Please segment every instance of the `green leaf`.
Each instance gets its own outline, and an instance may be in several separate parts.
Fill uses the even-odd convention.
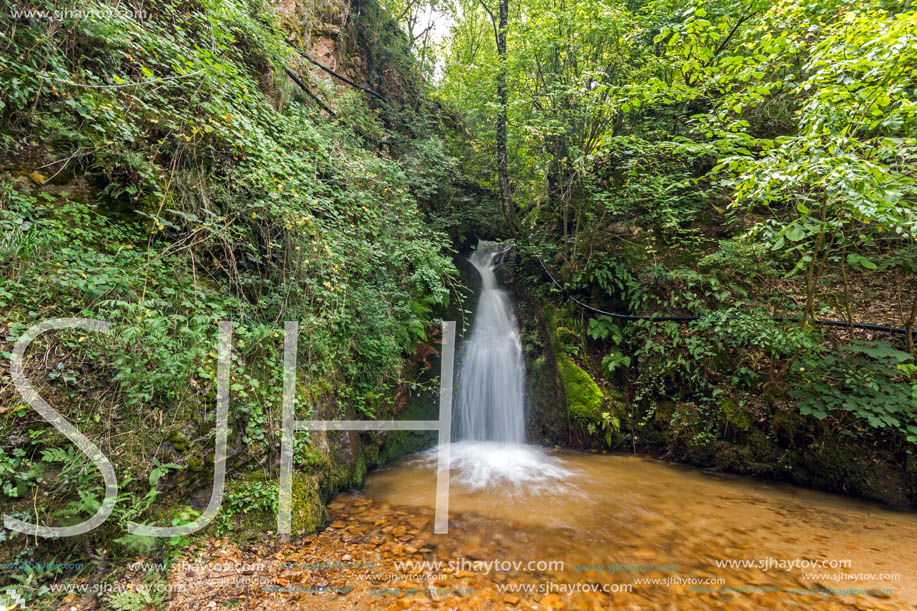
[[[786,233],[786,237],[792,241],[797,242],[803,239],[806,235],[804,230],[800,227],[796,226],[792,226]]]

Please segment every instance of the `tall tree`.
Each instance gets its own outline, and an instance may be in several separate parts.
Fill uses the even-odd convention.
[[[494,17],[493,13],[484,0],[481,0],[481,5],[489,15],[493,24],[499,65],[496,78],[499,107],[496,123],[496,140],[497,166],[500,196],[505,217],[512,236],[518,235],[518,227],[508,174],[507,149],[507,119],[508,97],[506,73],[507,69],[507,48],[506,39],[509,13],[508,0],[499,0],[499,24]]]

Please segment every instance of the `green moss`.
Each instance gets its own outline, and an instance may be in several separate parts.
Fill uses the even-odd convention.
[[[562,342],[560,340],[558,329],[565,316],[564,310],[549,306],[544,306],[544,322],[548,338],[551,344],[550,349],[558,356],[563,354]]]
[[[771,419],[771,428],[777,438],[791,447],[797,446],[805,431],[805,422],[796,410],[778,409],[773,415]]]
[[[291,528],[293,533],[306,532],[314,532],[328,522],[330,517],[321,497],[317,476],[299,473],[294,473],[292,485]]]
[[[329,461],[328,456],[322,453],[319,448],[312,444],[295,448],[302,453],[301,461],[309,468],[310,468],[314,471],[327,468]]]
[[[368,470],[366,462],[361,454],[354,465],[352,472],[352,484],[355,486],[362,486],[364,478]]]
[[[728,423],[733,426],[743,431],[748,431],[750,424],[744,411],[733,399],[727,397],[721,400],[719,404],[719,408]]]
[[[669,428],[676,406],[673,401],[661,400],[657,401],[653,401],[652,406],[655,410],[653,416],[653,422],[656,428],[661,431],[665,431]]]
[[[565,392],[568,412],[576,418],[583,421],[593,421],[599,418],[601,410],[605,397],[601,390],[589,374],[565,356],[558,355],[558,366]]]
[[[582,341],[576,331],[566,327],[560,326],[555,329],[555,338],[559,346],[568,345],[578,345],[582,343]]]
[[[267,472],[262,469],[251,471],[245,474],[243,478],[245,482],[260,482],[265,481],[269,478]]]
[[[234,541],[247,542],[262,537],[265,531],[274,529],[277,521],[277,489],[276,482],[269,479],[269,475],[263,468],[246,473],[244,479],[231,479],[226,482],[222,506],[213,522],[202,532],[206,536],[221,536],[230,534]]]
[[[362,482],[362,478],[366,471],[365,460],[360,456],[352,465],[345,459],[336,459],[331,457],[327,468],[322,470],[320,474],[320,490],[323,497],[329,498],[341,490],[355,486],[359,486]]]
[[[906,466],[906,473],[905,478],[908,497],[911,504],[917,504],[917,456],[912,455],[907,457]]]
[[[187,440],[181,433],[176,430],[172,430],[169,434],[167,439],[174,447],[177,452],[184,453],[188,450],[189,445]]]
[[[690,403],[680,402],[674,402],[665,435],[669,444],[686,444],[691,445],[695,443],[695,438],[702,429],[700,416],[697,407]]]
[[[435,432],[401,431],[388,431],[383,433],[384,437],[380,448],[375,456],[367,456],[372,464],[383,464],[406,454],[424,449],[435,444],[436,440]],[[419,393],[410,395],[407,405],[398,413],[398,420],[434,420],[438,418],[438,401],[425,393]]]
[[[857,493],[863,490],[870,475],[870,465],[859,457],[855,450],[844,447],[831,440],[827,440],[820,444],[811,446],[802,453],[802,460],[807,469],[812,476],[812,481],[818,486],[850,493]]]
[[[606,394],[612,399],[613,403],[620,404],[622,407],[626,405],[625,397],[624,393],[619,390],[615,388],[610,388],[606,390]]]

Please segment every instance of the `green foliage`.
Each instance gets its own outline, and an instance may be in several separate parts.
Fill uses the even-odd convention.
[[[617,347],[623,342],[624,337],[620,328],[617,324],[613,323],[611,317],[604,317],[600,316],[589,320],[587,334],[595,340],[601,340],[608,339],[615,347],[603,359],[602,364],[605,371],[609,377],[613,375],[616,368],[620,366],[629,367],[631,363],[631,358],[623,353],[621,349]]]
[[[874,223],[881,229],[900,235],[915,235],[917,221],[910,207],[899,205],[914,197],[916,184],[901,155],[914,146],[917,127],[917,107],[907,84],[909,67],[914,58],[913,46],[906,43],[917,30],[914,11],[895,13],[881,8],[879,3],[869,3],[839,16],[830,10],[814,18],[806,15],[795,5],[790,15],[767,15],[757,30],[774,27],[773,20],[778,18],[782,26],[795,17],[800,20],[778,38],[761,42],[761,52],[768,56],[764,66],[750,65],[736,76],[759,75],[761,91],[783,88],[803,97],[798,114],[798,129],[796,135],[750,143],[760,154],[733,154],[720,161],[737,175],[737,205],[757,201],[795,201],[799,216],[781,232],[788,240],[798,242],[818,232],[818,225],[809,221],[812,211],[823,205],[829,208],[828,220],[837,227],[846,222]],[[790,52],[798,54],[803,49],[806,57],[797,74],[783,74],[773,68],[777,57]],[[723,101],[741,109],[765,103],[765,98],[749,99],[739,94]],[[829,21],[816,40],[805,40],[800,31],[823,21]]]
[[[802,382],[794,388],[794,394],[800,398],[800,413],[822,419],[840,412],[848,412],[854,418],[848,426],[857,427],[863,422],[872,429],[894,428],[907,435],[909,442],[917,441],[917,383],[908,382],[908,377],[917,370],[913,355],[896,350],[887,342],[870,342],[856,341],[841,348],[841,353],[831,353],[812,358],[801,359],[793,365]]]
[[[581,332],[575,324],[555,329],[564,352],[593,365],[601,362],[606,378],[631,385],[634,407],[649,418],[657,403],[691,406],[678,416],[694,443],[709,445],[727,434],[752,434],[778,409],[809,416],[807,426],[829,418],[875,449],[877,434],[892,447],[915,438],[910,410],[914,373],[908,364],[838,346],[840,330],[811,326],[811,318],[851,319],[895,326],[913,325],[917,182],[912,166],[917,145],[917,104],[913,82],[917,34],[917,12],[912,3],[781,0],[677,2],[670,0],[601,3],[519,0],[508,26],[509,161],[529,251],[545,261],[579,300],[607,311],[627,314],[700,317],[695,323],[625,322],[593,316]],[[474,3],[466,3],[443,53],[446,64],[438,94],[462,112],[471,150],[493,151],[494,87],[500,66],[487,32],[488,18]],[[915,352],[912,340],[883,334],[891,349]],[[489,167],[490,157],[465,157],[469,168]],[[774,317],[802,318],[802,324],[774,321]]]
[[[278,496],[278,487],[275,483],[269,484],[261,481],[243,482],[225,494],[221,510],[215,521],[217,535],[221,536],[233,530],[235,521],[240,519],[244,520],[251,515],[256,515],[258,519],[269,519],[277,514]]]
[[[26,374],[42,396],[107,453],[118,470],[120,493],[111,519],[79,543],[92,550],[103,539],[110,554],[173,554],[188,538],[156,542],[124,533],[126,522],[186,524],[194,513],[170,507],[210,470],[214,433],[218,321],[234,322],[230,382],[230,445],[243,451],[239,459],[275,457],[280,444],[283,321],[299,321],[297,416],[318,404],[349,403],[364,417],[390,417],[395,408],[388,389],[401,383],[405,361],[428,336],[448,298],[455,274],[444,224],[430,216],[437,206],[449,206],[456,163],[430,127],[435,120],[416,116],[411,59],[380,24],[388,20],[374,2],[364,3],[352,22],[354,48],[372,56],[370,82],[385,91],[389,106],[365,101],[362,93],[343,92],[311,76],[285,41],[290,35],[272,8],[248,0],[146,1],[144,19],[95,1],[78,7],[84,15],[51,22],[0,14],[0,300],[4,357],[25,329],[51,317],[86,317],[108,321],[111,333],[54,332],[38,338],[26,357]],[[104,495],[99,474],[75,449],[17,398],[8,375],[0,380],[0,434],[11,443],[0,449],[0,495],[28,520],[57,525],[80,522],[97,510]],[[227,494],[218,527],[223,533],[235,518],[275,511],[276,487],[257,484]],[[340,120],[329,120],[283,76],[288,66],[334,108]],[[328,472],[334,466],[314,449],[298,463]],[[149,606],[151,601],[128,595],[111,597],[109,607]],[[61,3],[37,0],[28,9],[59,11]]]
[[[145,611],[151,608],[157,608],[165,601],[165,593],[142,589],[144,590],[120,592],[109,596],[107,600],[107,606],[114,611]]]
[[[615,348],[607,355],[603,358],[602,363],[604,370],[609,377],[613,375],[615,371],[618,367],[629,367],[631,364],[631,357],[626,355],[619,349]]]
[[[20,472],[19,470],[23,463],[23,458],[26,454],[25,450],[21,448],[15,448],[9,455],[0,447],[0,484],[2,484],[2,492],[8,497],[18,497],[22,496],[28,486],[28,482],[35,477],[32,471]]]
[[[709,204],[708,193],[696,186],[694,179],[697,167],[701,162],[695,153],[685,151],[677,142],[649,140],[635,136],[616,136],[608,134],[596,144],[595,151],[586,158],[591,167],[586,186],[588,197],[581,205],[585,206],[590,219],[598,221],[601,217],[625,220],[651,232],[655,239],[665,245],[693,246],[703,240],[689,226]]]
[[[43,254],[47,267],[65,261],[58,283],[43,294],[32,291],[31,300],[58,303],[85,295],[103,319],[134,321],[130,329],[118,324],[120,339],[137,344],[115,363],[120,381],[129,388],[139,368],[147,391],[125,396],[129,403],[150,401],[157,387],[184,382],[193,363],[201,360],[213,320],[235,311],[250,319],[298,318],[307,324],[313,360],[326,367],[353,362],[339,357],[334,347],[352,336],[368,338],[351,346],[362,366],[383,371],[418,340],[432,304],[442,304],[448,295],[441,278],[452,268],[441,253],[446,241],[425,229],[411,186],[412,177],[390,161],[359,148],[353,136],[340,126],[320,123],[296,102],[279,112],[270,105],[256,79],[256,61],[290,62],[289,51],[281,55],[282,33],[268,28],[231,1],[183,14],[181,27],[164,14],[140,24],[123,17],[74,21],[73,39],[106,54],[107,70],[102,72],[90,56],[77,57],[75,64],[60,52],[50,58],[57,97],[37,86],[27,96],[55,112],[31,114],[35,129],[51,141],[64,141],[86,154],[89,177],[107,183],[90,205],[62,197],[46,204],[6,192],[16,202],[6,223],[29,228],[15,245],[20,248],[50,224],[76,243],[62,252]],[[207,264],[213,258],[213,277],[234,288],[233,294],[213,294],[194,280],[186,244]],[[1,74],[30,83],[41,66],[27,62]],[[127,149],[135,160],[130,167],[108,164],[110,151]],[[17,44],[41,43],[37,28],[19,28]],[[132,82],[150,72],[158,85],[119,88],[119,81]],[[215,39],[216,51],[203,49],[193,42],[205,31]],[[202,90],[202,95],[186,96],[185,75]],[[19,283],[46,272],[35,265]],[[424,180],[417,179],[419,196],[431,196]],[[142,367],[136,353],[143,352],[153,367]],[[252,54],[240,54],[239,44],[250,46]],[[181,400],[167,391],[161,400]],[[86,220],[73,226],[75,214]],[[147,253],[135,247],[149,242]]]
[[[598,423],[590,421],[587,425],[587,431],[592,436],[597,430],[602,430],[604,440],[607,446],[612,446],[613,434],[619,430],[621,426],[620,419],[616,416],[612,415],[612,413],[607,411],[602,411]]]
[[[589,319],[587,335],[595,340],[609,339],[615,344],[619,344],[624,339],[620,327],[609,317],[599,316]]]

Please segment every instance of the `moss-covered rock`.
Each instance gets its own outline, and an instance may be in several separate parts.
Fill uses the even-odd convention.
[[[651,402],[651,408],[653,411],[653,423],[655,428],[660,431],[666,431],[669,426],[676,407],[673,401],[660,400]]]
[[[174,430],[169,433],[167,440],[171,443],[177,452],[182,453],[187,452],[189,445],[187,440],[178,430]]]
[[[317,475],[310,474],[294,473],[292,484],[291,529],[294,534],[302,532],[309,533],[314,532],[325,525],[331,518],[322,500],[320,488]]]
[[[700,413],[696,405],[686,402],[674,402],[669,420],[669,426],[666,432],[666,437],[669,442],[676,445],[683,443],[693,445],[697,445],[696,435],[704,430],[703,424]]]
[[[796,410],[781,409],[777,409],[774,413],[771,419],[771,429],[780,441],[790,447],[794,447],[800,444],[805,428],[805,423],[801,415]]]
[[[383,464],[400,456],[426,448],[436,443],[436,433],[432,431],[388,431],[376,434],[378,442],[377,449],[373,455],[366,455],[372,464]],[[408,395],[406,405],[402,410],[399,417],[405,420],[437,420],[439,416],[439,404],[428,395],[412,393]]]
[[[565,356],[559,354],[557,362],[566,397],[566,404],[568,412],[575,418],[584,422],[594,421],[600,418],[601,410],[606,396],[589,374]]]
[[[907,457],[906,466],[906,480],[909,500],[912,505],[917,504],[917,456],[911,455]]]
[[[748,419],[743,409],[738,405],[734,399],[727,397],[719,401],[719,409],[728,424],[742,431],[747,431],[750,426]]]
[[[556,362],[558,345],[554,338],[552,308],[543,308],[538,298],[530,292],[531,288],[523,279],[526,273],[513,273],[509,285],[517,296],[516,312],[521,331],[527,376],[526,399],[526,438],[529,442],[551,444],[568,444],[570,440],[570,427],[571,419],[566,409],[560,376]]]

